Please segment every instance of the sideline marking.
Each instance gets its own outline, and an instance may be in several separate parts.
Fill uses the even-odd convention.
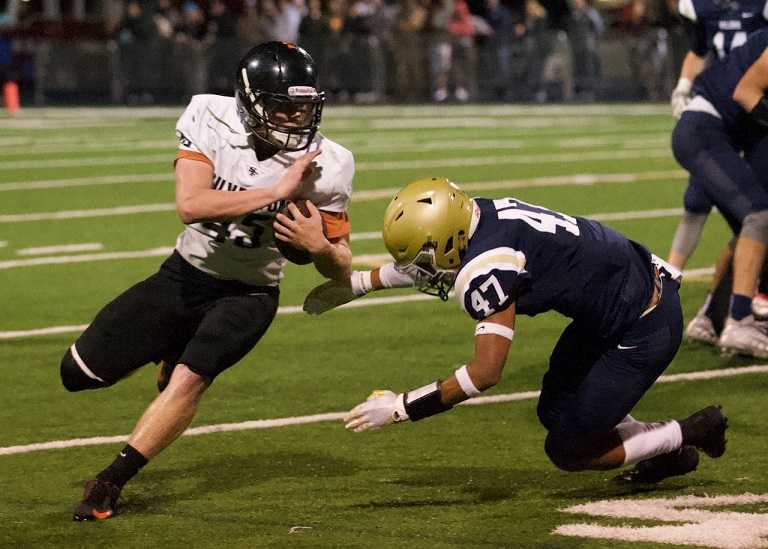
[[[187,429],[181,436],[194,436],[214,433],[273,428],[292,425],[300,425],[321,422],[341,420],[347,412],[333,412],[329,413],[271,419],[255,420],[233,423],[215,424]],[[37,451],[119,443],[127,440],[129,435],[115,435],[61,440],[4,447],[0,447],[0,455],[24,454]],[[768,365],[755,365],[746,367],[679,374],[660,377],[656,382],[667,383],[688,380],[711,379],[719,377],[731,377],[739,375],[768,372]],[[529,391],[520,393],[502,394],[475,398],[461,404],[482,405],[513,401],[530,400],[538,397],[540,391]],[[709,374],[705,378],[700,374]]]

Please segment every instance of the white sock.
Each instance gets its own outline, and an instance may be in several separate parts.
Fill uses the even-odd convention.
[[[673,451],[680,448],[682,444],[682,433],[679,423],[675,421],[652,423],[629,421],[625,419],[615,427],[623,443],[625,454],[624,465],[632,465],[640,461]]]

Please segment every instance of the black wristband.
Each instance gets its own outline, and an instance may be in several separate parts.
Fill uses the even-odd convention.
[[[753,108],[749,113],[752,120],[756,122],[764,128],[768,128],[768,100],[764,95]]]
[[[437,381],[423,387],[404,393],[404,406],[410,420],[415,421],[449,410],[453,407],[443,404],[441,399],[440,382]]]

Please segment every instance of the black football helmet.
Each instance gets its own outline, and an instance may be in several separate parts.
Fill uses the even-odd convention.
[[[238,113],[246,130],[255,137],[281,150],[296,151],[306,149],[314,137],[320,124],[325,94],[316,90],[317,75],[314,61],[306,51],[292,43],[273,41],[260,44],[246,53],[239,64],[236,80],[235,95]]]

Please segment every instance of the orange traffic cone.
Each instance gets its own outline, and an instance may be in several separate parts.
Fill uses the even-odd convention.
[[[19,88],[17,82],[9,81],[3,85],[3,96],[5,107],[10,115],[15,115],[18,111],[20,107],[20,101]]]

